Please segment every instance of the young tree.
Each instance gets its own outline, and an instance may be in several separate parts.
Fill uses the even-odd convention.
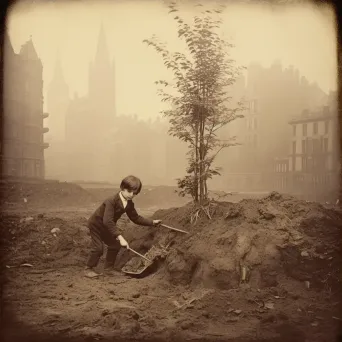
[[[167,50],[166,45],[159,40],[155,35],[150,39],[142,41],[155,48],[162,57],[167,68],[172,70],[174,77],[174,82],[159,81],[155,83],[163,86],[157,91],[163,101],[170,104],[171,109],[162,111],[163,115],[169,119],[170,125],[169,134],[187,143],[189,147],[189,162],[185,177],[178,180],[178,186],[181,190],[181,195],[190,194],[196,203],[202,205],[208,201],[208,195],[207,180],[219,174],[220,168],[213,166],[213,162],[220,151],[225,148],[236,144],[235,137],[225,140],[219,139],[217,131],[238,117],[242,117],[241,112],[243,108],[240,102],[233,108],[229,107],[231,99],[226,92],[229,86],[233,85],[241,73],[243,67],[237,67],[234,60],[230,58],[229,51],[234,46],[222,39],[217,32],[223,21],[219,18],[215,20],[214,17],[222,13],[222,7],[212,10],[203,10],[200,16],[195,16],[191,26],[180,17],[175,2],[168,4],[169,12],[173,14],[178,26],[178,37],[185,40],[189,52],[188,56],[180,52],[172,53]],[[172,89],[168,94],[166,88]]]

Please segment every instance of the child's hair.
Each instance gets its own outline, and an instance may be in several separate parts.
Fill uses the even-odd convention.
[[[129,191],[133,191],[136,195],[140,193],[142,186],[141,180],[138,178],[132,175],[125,177],[122,181],[120,185],[120,189],[123,190],[125,189]]]

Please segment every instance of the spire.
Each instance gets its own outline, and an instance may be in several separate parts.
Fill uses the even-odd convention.
[[[104,27],[103,22],[101,22],[101,24],[98,41],[97,46],[96,54],[95,59],[95,64],[100,63],[105,63],[108,65],[110,64],[109,53]]]
[[[32,39],[32,36],[30,36],[30,38],[26,43],[22,45],[20,52],[20,55],[24,58],[28,60],[35,60],[40,61],[40,60],[35,49]]]
[[[53,81],[60,83],[66,83],[65,80],[62,68],[60,54],[59,50],[57,50],[56,57],[55,66],[54,70]]]

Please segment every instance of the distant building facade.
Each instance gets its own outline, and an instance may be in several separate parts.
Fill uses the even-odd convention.
[[[113,177],[113,173],[115,169],[115,164],[112,159],[114,143],[111,138],[115,125],[116,114],[115,91],[115,75],[114,62],[110,61],[109,52],[103,26],[101,27],[94,61],[89,64],[89,77],[88,92],[86,96],[80,97],[76,94],[70,101],[66,117],[66,137],[65,141],[67,157],[66,163],[67,167],[67,180],[77,180],[110,181]]]
[[[1,150],[2,176],[21,177],[44,179],[45,175],[44,149],[48,148],[48,144],[44,142],[44,133],[48,132],[48,128],[44,128],[43,122],[44,118],[48,117],[48,113],[43,113],[43,65],[36,52],[33,43],[31,39],[22,46],[19,54],[15,53],[8,36],[6,34],[5,38],[3,51],[4,67],[4,89],[3,93],[4,117],[4,129]]]
[[[289,156],[282,158],[276,158],[274,165],[276,174],[276,178],[275,188],[280,191],[293,193],[297,194],[302,193],[307,197],[317,200],[327,200],[337,194],[339,181],[340,163],[340,152],[338,140],[339,139],[338,132],[337,99],[328,105],[323,107],[319,110],[314,111],[304,110],[300,116],[295,117],[289,121],[292,131],[292,138],[289,143]]]
[[[217,162],[218,166],[223,166],[221,179],[216,181],[222,190],[235,191],[270,191],[274,189],[276,181],[275,176],[275,159],[285,155],[285,160],[279,160],[279,164],[282,170],[290,167],[288,159],[288,149],[291,139],[291,128],[289,122],[293,116],[298,116],[305,109],[312,111],[328,104],[328,95],[321,90],[315,83],[309,83],[305,77],[300,77],[299,71],[291,66],[284,69],[277,60],[270,67],[265,68],[256,63],[252,63],[247,69],[247,81],[243,90],[240,86],[240,98],[244,97],[246,110],[242,113],[245,117],[227,125],[235,128],[229,131],[230,135],[236,135],[240,145],[223,150]]]

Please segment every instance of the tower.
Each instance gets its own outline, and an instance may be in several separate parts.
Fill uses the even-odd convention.
[[[111,128],[114,119],[116,115],[115,104],[115,80],[114,61],[111,62],[107,41],[103,24],[101,24],[94,61],[90,63],[89,70],[89,98],[98,118],[109,128]]]

